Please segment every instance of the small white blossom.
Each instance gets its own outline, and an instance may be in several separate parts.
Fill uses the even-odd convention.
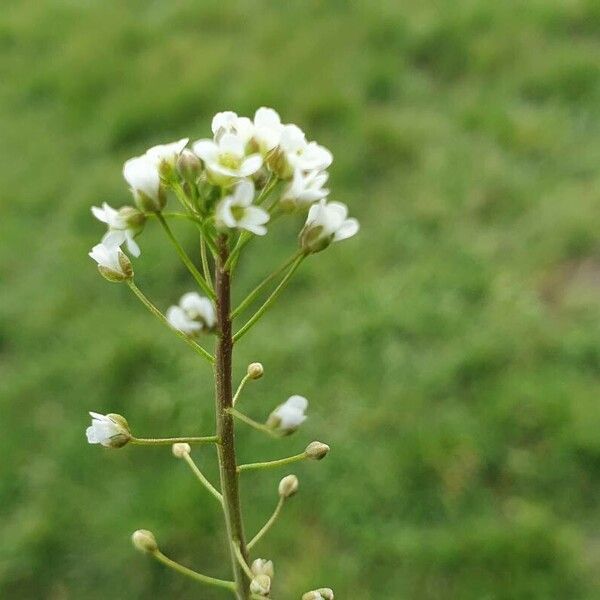
[[[315,170],[319,171],[327,169],[331,164],[333,160],[331,152],[324,147],[314,142],[307,142],[304,132],[300,128],[293,124],[288,124],[283,127],[280,135],[280,139],[278,147],[279,151],[274,159],[274,167],[280,177],[286,179],[291,177],[296,169],[307,171]]]
[[[175,142],[154,146],[147,150],[146,156],[155,162],[157,168],[164,162],[172,166],[174,166],[179,156],[183,151],[189,141],[189,138],[184,138]]]
[[[123,168],[123,176],[131,188],[133,194],[136,202],[141,210],[149,210],[154,211],[161,210],[164,206],[165,202],[164,193],[161,187],[160,177],[155,158],[144,155],[127,160]]]
[[[234,111],[224,111],[216,114],[213,118],[211,127],[215,140],[219,140],[226,133],[235,135],[239,137],[245,146],[250,140],[254,133],[254,126],[251,120],[246,117],[239,117]]]
[[[246,155],[246,143],[243,137],[237,134],[226,132],[214,140],[204,139],[196,141],[193,145],[193,152],[204,161],[208,175],[212,182],[218,185],[228,185],[235,180],[253,175],[262,165],[262,157],[257,153]]]
[[[122,447],[131,439],[131,435],[125,419],[119,415],[104,415],[93,412],[89,412],[92,419],[92,424],[86,430],[87,441],[91,444],[100,444],[106,447],[115,448]]]
[[[254,184],[249,180],[242,180],[235,188],[232,195],[227,196],[220,201],[217,206],[215,215],[217,227],[234,229],[234,228],[247,230],[257,235],[264,235],[267,231],[265,225],[269,220],[269,213],[265,210],[259,207],[251,205],[255,194]]]
[[[253,126],[254,126],[253,138],[260,153],[264,156],[279,144],[283,127],[279,114],[273,108],[261,107],[256,112],[254,116]]]
[[[98,264],[98,268],[101,274],[108,280],[117,282],[129,279],[133,276],[133,271],[128,257],[122,252],[118,246],[112,245],[108,245],[104,242],[94,246],[88,254]]]
[[[268,575],[264,575],[256,575],[251,581],[250,586],[250,590],[252,594],[256,594],[260,596],[268,596],[270,592],[271,584],[271,579]]]
[[[307,418],[305,412],[308,406],[308,399],[298,395],[292,395],[287,401],[280,405],[272,412],[267,421],[267,425],[283,434],[290,434],[297,430],[300,426]]]
[[[305,225],[300,234],[300,245],[307,252],[313,253],[321,251],[332,242],[339,241],[352,237],[359,231],[359,222],[353,218],[347,218],[348,210],[345,204],[337,202],[327,202],[323,199],[318,204],[311,205]]]
[[[216,323],[216,316],[214,307],[211,301],[207,298],[201,296],[195,292],[191,292],[183,295],[178,305],[170,306],[166,313],[166,317],[169,323],[175,328],[192,337],[196,336],[206,330],[212,330]]]
[[[101,208],[95,206],[91,208],[93,215],[100,221],[107,224],[108,231],[101,240],[106,246],[120,246],[125,243],[129,252],[135,257],[139,257],[140,253],[140,249],[137,243],[135,242],[134,237],[142,228],[145,218],[143,214],[131,207],[124,207],[119,210],[113,208],[105,202]]]
[[[293,207],[304,208],[315,202],[324,198],[329,194],[329,190],[323,187],[328,179],[328,173],[324,171],[310,171],[306,173],[297,168],[294,172],[293,178],[284,191],[281,198],[281,204],[285,207]]]

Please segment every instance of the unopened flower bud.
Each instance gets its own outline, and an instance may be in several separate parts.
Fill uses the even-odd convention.
[[[329,588],[322,588],[320,589],[311,591],[306,593],[302,596],[302,600],[334,600],[334,595],[333,591]]]
[[[174,443],[172,446],[172,451],[173,455],[177,458],[182,458],[186,455],[190,454],[191,448],[188,443]]]
[[[262,377],[264,373],[264,369],[262,364],[258,362],[255,362],[248,365],[247,371],[247,375],[252,379],[256,380]]]
[[[177,160],[177,169],[184,181],[191,183],[195,183],[202,171],[202,161],[190,150],[184,149],[178,157]]]
[[[254,560],[251,566],[251,570],[254,575],[266,575],[271,578],[275,577],[274,576],[274,566],[272,561],[260,558]]]
[[[269,595],[271,586],[271,578],[267,575],[262,574],[256,576],[251,582],[250,586],[250,590],[253,594],[257,594],[265,597]]]
[[[328,445],[318,441],[313,441],[306,447],[305,452],[308,458],[316,460],[321,460],[329,453],[330,449]]]
[[[294,495],[297,491],[299,486],[299,482],[297,477],[293,474],[285,477],[280,481],[278,490],[280,496],[284,498],[288,498]]]
[[[135,531],[132,535],[131,540],[136,549],[142,552],[147,553],[152,553],[158,550],[158,546],[154,534],[150,531],[141,529]]]

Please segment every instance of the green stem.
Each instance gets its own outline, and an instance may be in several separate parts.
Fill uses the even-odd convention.
[[[175,237],[170,227],[164,218],[160,213],[157,213],[157,217],[170,240],[174,246],[180,258],[201,288],[207,295],[207,296],[213,300],[215,299],[215,294],[195,266],[188,255]]]
[[[146,212],[143,214],[147,217],[158,217],[158,215],[162,215],[165,218],[169,218],[186,219],[196,223],[200,223],[199,218],[191,214],[178,212],[168,212],[164,211],[159,213],[155,212]]]
[[[204,235],[201,230],[200,239],[200,246],[201,260],[203,271],[204,278],[211,290],[214,295],[214,289],[212,279],[206,248],[206,241]]]
[[[205,584],[230,590],[230,591],[235,592],[235,583],[231,581],[228,581],[215,578],[198,573],[176,562],[167,557],[158,550],[151,553],[151,554],[155,559],[171,569],[179,573]]]
[[[272,461],[243,464],[238,466],[238,472],[254,470],[274,468],[290,464],[301,461],[307,458],[306,452],[302,452],[302,453],[289,457]]]
[[[237,560],[239,564],[242,568],[249,579],[253,579],[254,575],[250,569],[244,558],[242,554],[238,543],[232,542],[233,551]]]
[[[297,257],[284,277],[279,284],[263,304],[257,311],[233,336],[233,341],[236,342],[257,322],[273,303],[277,298],[291,278],[294,273],[306,256],[303,254]]]
[[[209,363],[214,364],[215,358],[206,350],[201,346],[195,342],[187,335],[178,329],[172,326],[167,319],[150,301],[136,285],[133,280],[129,279],[127,283],[131,289],[141,302],[145,305],[148,310],[187,344],[198,354],[208,361]]]
[[[216,436],[208,436],[206,437],[186,437],[164,438],[141,438],[133,437],[130,439],[130,443],[136,445],[154,445],[156,446],[171,445],[175,443],[201,444],[208,443],[219,443],[219,438]]]
[[[240,314],[243,310],[249,306],[265,287],[276,277],[293,263],[300,254],[300,251],[296,253],[270,274],[260,283],[256,286],[231,314],[231,318],[233,319]]]
[[[184,452],[183,457],[195,475],[205,488],[218,500],[221,505],[223,504],[223,499],[222,495],[208,480],[200,470],[195,463],[189,454]]]
[[[232,406],[235,406],[240,396],[240,395],[244,388],[246,384],[251,378],[249,374],[246,374],[242,379],[233,397],[232,402]]]
[[[285,498],[284,496],[280,496],[278,503],[273,513],[269,519],[261,529],[247,545],[248,549],[251,550],[258,541],[267,533],[274,523],[278,517],[284,504]]]
[[[256,429],[262,432],[266,433],[272,437],[278,438],[282,437],[265,425],[258,422],[252,419],[243,413],[231,407],[228,411],[231,415],[243,422]]]

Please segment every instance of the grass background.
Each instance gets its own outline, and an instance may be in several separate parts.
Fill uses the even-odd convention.
[[[600,5],[592,0],[474,1],[228,1],[4,0],[0,17],[1,238],[0,245],[0,597],[39,599],[220,598],[224,595],[183,579],[131,550],[129,533],[140,526],[154,530],[165,552],[185,564],[218,576],[228,577],[221,521],[214,503],[167,450],[132,448],[111,452],[85,445],[87,410],[122,412],[140,435],[209,433],[212,426],[211,372],[146,314],[125,287],[102,281],[86,253],[103,231],[88,212],[91,204],[130,202],[120,171],[124,160],[159,142],[206,136],[212,113],[230,108],[249,115],[260,105],[273,106],[333,151],[332,198],[348,203],[363,225],[360,236],[317,255],[303,268],[276,308],[240,344],[235,371],[240,375],[250,359],[264,362],[267,375],[247,390],[244,409],[258,419],[293,392],[310,398],[310,419],[297,435],[279,443],[240,428],[239,444],[242,461],[282,456],[321,438],[334,448],[325,462],[297,465],[302,488],[257,554],[276,560],[275,598],[298,598],[307,589],[328,584],[343,599],[495,600],[600,599],[600,401],[600,242]],[[163,309],[191,287],[189,277],[151,223],[141,239],[143,256],[135,265],[140,284]],[[238,295],[292,250],[300,223],[289,221],[252,246],[238,273]],[[255,531],[274,507],[279,472],[245,476],[242,498],[249,531]],[[195,455],[210,477],[215,477],[213,452],[206,448]],[[190,231],[179,230],[191,250],[196,242]]]

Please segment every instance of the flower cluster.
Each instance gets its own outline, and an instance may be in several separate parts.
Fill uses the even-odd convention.
[[[299,237],[301,249],[307,254],[318,252],[332,243],[352,236],[359,230],[358,221],[347,218],[347,206],[338,202],[328,202],[327,171],[333,160],[331,152],[314,141],[308,141],[303,131],[295,124],[284,124],[275,110],[263,107],[257,110],[253,119],[228,111],[218,113],[212,120],[212,137],[197,140],[188,148],[189,139],[152,147],[143,154],[125,161],[123,175],[131,190],[136,205],[116,209],[107,204],[92,208],[93,215],[108,226],[100,244],[89,254],[98,263],[101,273],[112,281],[123,281],[132,277],[132,270],[123,266],[124,260],[116,249],[124,246],[132,256],[139,257],[141,250],[135,238],[142,232],[148,217],[159,214],[165,209],[169,191],[173,192],[182,203],[190,218],[195,218],[207,235],[240,230],[253,235],[266,235],[268,222],[280,215],[308,210],[308,216]],[[275,197],[267,204],[268,197],[275,191]]]
[[[203,583],[229,590],[241,598],[270,598],[274,574],[273,561],[265,559],[251,560],[250,552],[274,524],[286,502],[299,491],[298,477],[290,473],[278,483],[276,509],[252,539],[246,541],[236,481],[243,472],[274,468],[302,461],[312,462],[324,459],[331,450],[327,444],[314,440],[299,453],[269,461],[238,464],[234,444],[234,418],[275,439],[293,434],[307,420],[308,399],[295,394],[275,408],[264,422],[258,422],[238,409],[240,396],[246,385],[263,377],[263,364],[251,362],[233,395],[232,388],[233,346],[263,317],[304,260],[334,243],[354,236],[360,228],[357,220],[348,216],[347,206],[337,201],[329,201],[328,170],[334,160],[329,150],[308,138],[297,125],[283,122],[275,109],[261,107],[251,119],[226,110],[213,116],[210,136],[192,142],[187,138],[150,148],[145,153],[125,161],[122,172],[132,194],[133,204],[116,208],[105,202],[91,208],[93,216],[107,227],[101,241],[89,253],[102,276],[113,282],[125,282],[145,308],[212,366],[216,392],[216,427],[209,436],[144,438],[135,436],[122,415],[91,413],[92,422],[85,432],[89,443],[111,448],[146,446],[170,446],[173,456],[189,467],[195,477],[223,508],[234,574],[234,582],[201,575],[164,556],[153,533],[141,528],[132,535],[133,546],[170,568]],[[163,313],[137,286],[130,257],[141,256],[140,235],[151,222],[159,225],[202,293],[189,291]],[[258,237],[265,236],[279,218],[298,218],[298,246],[282,265],[267,276],[236,306],[232,307],[232,275],[245,245]],[[218,444],[220,484],[213,485],[193,459],[193,445]],[[170,224],[175,220],[193,227],[198,250],[198,261],[189,255]],[[332,589],[322,588],[305,593],[302,600],[334,600]],[[237,319],[262,297],[261,305],[237,328]],[[216,334],[214,354],[203,346],[202,335]]]

